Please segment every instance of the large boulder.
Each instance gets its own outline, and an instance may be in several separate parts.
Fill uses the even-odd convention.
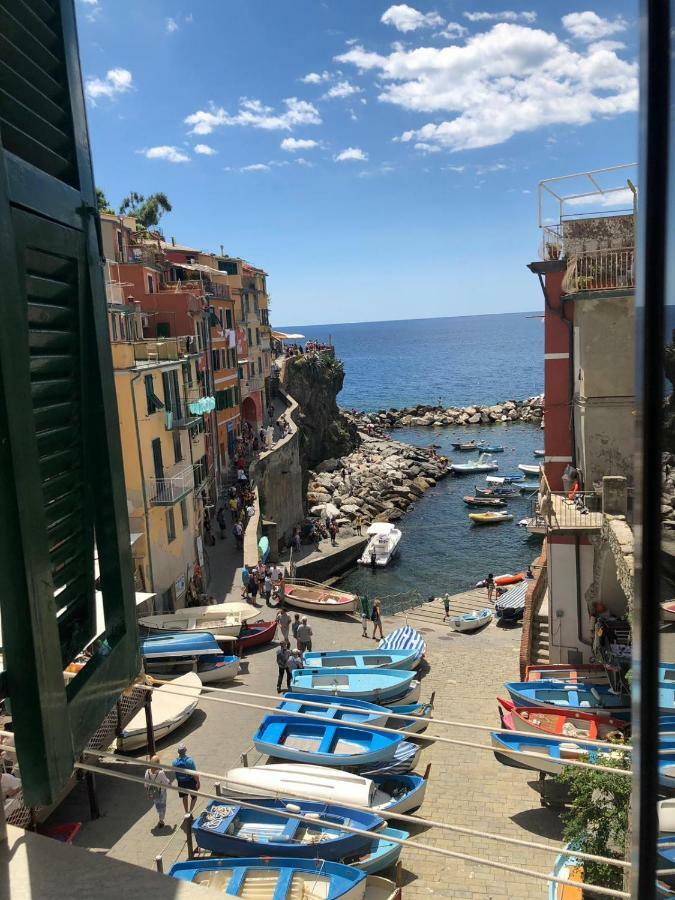
[[[318,473],[332,473],[338,468],[340,464],[338,460],[333,458],[330,458],[323,461],[315,468]]]

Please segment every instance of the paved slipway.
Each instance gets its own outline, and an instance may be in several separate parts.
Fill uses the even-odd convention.
[[[471,828],[536,841],[560,838],[558,816],[539,806],[539,797],[528,785],[530,773],[498,765],[491,752],[439,743],[425,745],[417,771],[422,772],[427,762],[432,762],[429,788],[420,815]],[[498,725],[495,697],[502,692],[502,682],[517,677],[520,628],[504,629],[492,624],[476,635],[455,635],[442,621],[440,604],[427,604],[422,611],[413,611],[410,623],[424,631],[429,667],[423,679],[422,697],[426,699],[436,690],[435,715],[439,718]],[[102,818],[89,822],[85,790],[79,785],[53,817],[53,823],[77,820],[85,823],[76,843],[150,869],[157,854],[163,853],[165,872],[174,860],[185,858],[183,833],[173,830],[182,817],[182,807],[175,793],[169,793],[166,830],[151,831],[156,819],[142,787],[99,776],[98,781]],[[546,883],[515,874],[441,857],[406,846],[402,856],[405,900],[433,895],[457,899],[479,898],[527,900],[546,897]],[[218,774],[240,764],[240,755],[251,746],[251,736],[264,712],[202,700],[193,718],[158,748],[163,762],[171,763],[178,740],[184,740],[200,768]],[[548,873],[553,865],[554,854],[431,828],[408,829],[421,842]],[[351,617],[339,618],[311,616],[315,649],[374,647],[374,641],[362,638],[360,622]],[[274,693],[276,679],[275,644],[248,657],[247,669],[232,686],[245,690]],[[431,732],[488,745],[488,733],[431,726]],[[403,616],[385,619],[385,632],[403,623]],[[203,780],[203,788],[213,792],[213,781]],[[256,764],[258,756],[254,750],[249,756],[250,765]],[[137,774],[139,769],[122,766],[123,770]],[[275,702],[254,699],[254,704]]]

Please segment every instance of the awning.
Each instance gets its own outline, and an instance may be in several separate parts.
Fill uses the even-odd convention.
[[[276,331],[272,331],[272,337],[277,340],[299,340],[304,339],[305,336],[303,334],[295,333],[287,333]]]

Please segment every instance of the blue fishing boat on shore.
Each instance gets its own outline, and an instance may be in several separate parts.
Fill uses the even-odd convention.
[[[571,740],[563,742],[552,738],[533,735],[525,737],[507,732],[491,732],[491,741],[495,756],[500,763],[511,767],[528,769],[549,774],[559,774],[567,761],[578,761],[601,764],[611,755],[622,752],[618,745],[616,751],[599,749],[594,744]],[[522,753],[537,754],[540,758],[536,759],[530,756],[523,756]]]
[[[382,818],[375,813],[350,809],[318,801],[295,801],[291,803],[275,799],[256,799],[255,805],[263,809],[250,809],[213,800],[195,821],[192,829],[197,846],[218,855],[231,856],[278,856],[298,858],[319,855],[322,859],[335,860],[359,853],[370,845],[371,837],[341,830],[340,826],[346,826],[370,832],[380,828],[384,823]],[[296,816],[303,816],[310,820],[299,820]]]
[[[373,874],[381,871],[396,863],[400,856],[403,846],[399,841],[406,841],[410,836],[408,832],[398,829],[384,827],[377,832],[377,837],[370,846],[359,854],[351,856],[342,860],[344,864],[355,867],[362,872]]]
[[[315,722],[287,716],[267,715],[252,738],[257,751],[275,758],[337,767],[362,766],[392,759],[396,746],[403,741],[402,735],[366,730],[334,722]]]
[[[414,669],[420,660],[415,649],[411,648],[386,650],[374,649],[346,651],[307,652],[303,653],[303,660],[306,667],[313,668],[350,668],[373,669],[387,668],[396,669]]]
[[[282,713],[303,713],[357,726],[364,722],[370,725],[385,725],[390,712],[387,708],[363,701],[359,701],[347,698],[320,698],[316,694],[286,693],[278,707]],[[322,708],[312,704],[317,702],[325,702],[331,705],[327,708]]]
[[[555,706],[565,709],[577,709],[586,713],[601,714],[609,714],[617,718],[627,718],[630,714],[630,697],[625,694],[615,694],[608,685],[585,684],[577,682],[564,682],[553,680],[542,680],[534,682],[506,683],[505,687],[517,707]]]
[[[178,632],[161,634],[145,638],[140,644],[146,672],[159,677],[171,677],[191,671],[196,671],[203,683],[227,680],[235,677],[239,671],[240,661],[238,657],[224,655],[215,637],[209,632]]]
[[[394,700],[404,696],[410,691],[415,673],[407,670],[381,669],[368,671],[356,667],[352,668],[308,668],[293,671],[290,690],[297,692],[348,697],[380,703],[384,701]]]
[[[171,878],[205,887],[209,893],[219,892],[224,896],[254,896],[260,900],[294,900],[319,897],[323,900],[363,900],[367,876],[365,872],[340,863],[318,859],[268,858],[267,857],[237,859],[197,859],[173,864],[168,873]]]
[[[393,650],[397,649],[414,650],[419,664],[426,651],[426,644],[420,632],[408,625],[404,625],[391,632],[381,640],[378,645],[378,649],[383,650]]]

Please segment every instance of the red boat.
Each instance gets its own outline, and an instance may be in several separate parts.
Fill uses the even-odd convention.
[[[625,737],[629,726],[628,722],[607,716],[575,711],[561,712],[560,707],[518,707],[510,700],[497,698],[502,726],[508,730],[531,732],[538,735],[553,734],[578,739],[605,740],[611,735],[619,735]]]
[[[550,680],[558,680],[562,681],[596,683],[605,684],[608,680],[605,667],[601,664],[585,664],[577,665],[555,664],[548,664],[544,665],[531,665],[526,667],[525,676],[525,681]]]
[[[277,621],[261,621],[254,622],[246,622],[241,629],[237,641],[237,651],[239,652],[267,644],[273,640],[276,633],[277,625]]]

